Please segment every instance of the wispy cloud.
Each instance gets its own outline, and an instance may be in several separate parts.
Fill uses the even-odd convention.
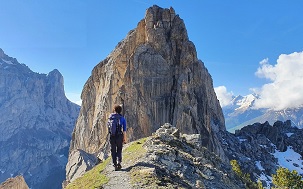
[[[216,94],[221,106],[222,107],[226,106],[230,104],[233,96],[233,93],[231,92],[227,92],[227,90],[225,86],[217,86],[219,87],[215,87],[214,89],[216,93]]]
[[[264,85],[260,88],[255,91],[260,95],[260,99],[257,99],[255,103],[255,108],[268,108],[276,110],[280,110],[288,108],[294,108],[299,107],[303,105],[303,52],[295,52],[291,54],[281,54],[278,59],[276,65],[271,65],[267,59],[265,59],[260,62],[260,66],[255,74],[259,77],[268,79],[270,82]]]

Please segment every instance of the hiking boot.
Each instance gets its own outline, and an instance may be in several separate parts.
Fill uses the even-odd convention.
[[[117,167],[117,170],[121,170],[122,167],[120,163],[118,163],[116,167]]]
[[[119,170],[118,165],[114,165],[115,169],[115,171],[118,171]]]
[[[114,163],[113,166],[116,172],[118,169],[117,163]]]

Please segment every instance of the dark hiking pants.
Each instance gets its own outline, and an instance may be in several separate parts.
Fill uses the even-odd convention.
[[[118,135],[114,136],[110,136],[111,152],[112,159],[115,166],[117,164],[117,160],[118,158],[118,162],[122,162],[122,153],[123,139],[123,135]]]

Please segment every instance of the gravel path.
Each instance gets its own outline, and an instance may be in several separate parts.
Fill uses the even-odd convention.
[[[132,162],[122,162],[122,169],[119,171],[115,171],[112,162],[111,163],[107,165],[107,166],[103,172],[109,179],[109,182],[102,187],[105,189],[131,189],[133,188],[130,183],[130,173],[131,167]],[[125,144],[127,145],[123,145],[123,150],[122,155],[123,157],[124,150],[131,144]]]
[[[114,170],[114,166],[111,164],[108,165],[104,171],[104,175],[105,173],[109,179],[109,181],[106,185],[102,186],[105,188],[103,189],[132,189],[130,182],[130,175],[128,167],[122,162],[122,168],[120,171],[116,171]]]

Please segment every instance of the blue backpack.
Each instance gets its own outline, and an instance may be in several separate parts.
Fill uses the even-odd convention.
[[[109,133],[113,136],[119,135],[123,134],[122,130],[122,126],[120,122],[120,120],[122,116],[119,114],[111,114],[108,121],[108,125]]]

